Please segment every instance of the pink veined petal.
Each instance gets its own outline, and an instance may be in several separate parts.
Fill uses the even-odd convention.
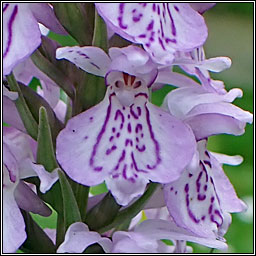
[[[46,217],[50,216],[52,212],[49,207],[45,205],[43,201],[30,189],[28,185],[27,185],[22,181],[20,181],[15,190],[14,194],[15,200],[20,208],[26,211],[41,215]]]
[[[159,239],[179,240],[183,240],[192,242],[200,244],[209,247],[216,248],[222,250],[226,250],[227,246],[225,242],[224,241],[226,240],[220,241],[215,239],[217,238],[206,237],[202,237],[198,236],[187,230],[177,226],[174,222],[167,221],[158,219],[156,220],[147,220],[143,221],[139,226],[138,225],[134,232],[142,234],[151,238],[161,240]]]
[[[166,185],[164,189],[167,207],[175,223],[179,226],[186,229],[199,236],[213,238],[219,238],[219,230],[224,226],[229,225],[229,218],[225,213],[227,212],[227,208],[221,206],[227,202],[222,199],[226,199],[230,194],[226,191],[231,192],[231,199],[236,204],[241,201],[237,198],[232,186],[220,169],[216,171],[212,158],[206,149],[205,141],[201,141],[198,143],[199,157],[198,167],[194,168],[188,166],[184,171],[181,177],[176,181]],[[224,184],[228,187],[224,191],[221,189]],[[233,205],[235,210],[238,205]],[[220,181],[221,177],[225,180]]]
[[[157,182],[166,183],[179,177],[180,173],[192,157],[195,149],[195,143],[193,135],[190,128],[164,111],[148,102],[147,88],[143,90],[139,88],[135,89],[134,103],[129,106],[122,105],[118,99],[114,91],[114,85],[109,85],[105,98],[101,103],[83,113],[70,119],[65,129],[61,131],[57,139],[57,158],[62,167],[71,178],[80,183],[91,186],[99,184],[107,179],[107,184],[111,187],[112,192],[115,196],[119,195],[123,197],[116,200],[125,206],[128,202],[124,195],[132,189],[126,186],[122,193],[122,188],[109,180],[110,179],[116,180],[120,183],[123,178],[123,184],[129,184],[134,189],[133,196],[137,196],[143,192],[142,188],[150,180]],[[70,152],[73,152],[73,156],[70,160]],[[131,82],[133,78],[126,78]],[[168,169],[172,166],[171,170]]]
[[[100,48],[91,46],[85,46],[83,47],[76,46],[72,47],[66,47],[58,48],[56,51],[56,58],[59,59],[66,59],[73,63],[78,67],[89,73],[91,73],[98,76],[105,76],[105,75],[108,70],[110,63],[110,59],[106,53]]]
[[[107,238],[103,238],[96,232],[89,231],[88,226],[85,224],[81,222],[76,222],[69,226],[69,227],[66,233],[64,242],[61,244],[57,250],[57,253],[82,253],[88,246],[92,244],[101,242],[101,243],[107,251],[110,247],[111,249],[112,242]]]
[[[99,13],[114,32],[135,43],[143,44],[144,48],[148,51],[154,60],[159,63],[164,65],[169,64],[173,61],[175,50],[183,50],[188,51],[203,44],[207,37],[207,29],[203,17],[191,8],[189,4],[181,3],[113,3],[95,3],[96,6]]]
[[[14,253],[22,244],[25,240],[27,236],[25,230],[25,224],[22,215],[18,206],[14,198],[14,193],[17,183],[13,183],[9,177],[8,171],[5,165],[3,167],[4,176],[3,193],[3,253]]]
[[[41,23],[52,31],[59,34],[67,35],[67,33],[56,17],[54,13],[53,8],[47,3],[31,3],[30,2],[29,7],[35,17],[39,23]]]
[[[31,12],[28,4],[6,3],[3,8],[3,74],[8,75],[16,65],[32,54],[35,49],[40,45],[41,41],[41,33],[39,29],[37,21]]]

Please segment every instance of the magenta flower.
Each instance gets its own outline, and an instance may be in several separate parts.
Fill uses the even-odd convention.
[[[56,18],[52,9],[49,4],[43,3],[4,3],[3,8],[3,74],[8,75],[13,69],[16,65],[24,60],[28,57],[38,48],[41,43],[41,33],[39,27],[38,22],[43,24],[47,27],[53,31],[57,33],[66,33]]]
[[[190,51],[197,47],[202,46],[207,37],[207,28],[202,16],[187,3],[96,3],[97,10],[110,28],[116,33],[133,43],[142,44],[145,50],[151,55],[152,59],[158,63],[165,65],[170,65],[174,58],[175,51]]]
[[[178,178],[182,170],[190,161],[195,149],[195,143],[193,135],[189,128],[180,121],[149,102],[149,88],[156,78],[158,70],[146,52],[136,46],[130,46],[125,48],[111,48],[108,55],[101,49],[94,47],[65,47],[57,50],[57,58],[65,58],[71,61],[88,72],[105,77],[107,88],[106,96],[102,102],[88,110],[70,119],[65,129],[61,131],[57,139],[57,146],[56,153],[58,161],[67,174],[74,180],[85,185],[93,186],[106,181],[107,186],[114,196],[119,204],[126,205],[134,198],[142,194],[149,180],[154,182],[167,183]],[[168,167],[172,166],[171,172]]]

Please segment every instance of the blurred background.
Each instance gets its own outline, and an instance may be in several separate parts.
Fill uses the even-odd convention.
[[[209,35],[205,45],[205,49],[206,57],[229,56],[232,60],[232,64],[231,68],[220,73],[216,74],[212,73],[212,78],[224,81],[227,90],[234,88],[241,88],[244,94],[242,98],[234,100],[234,104],[244,109],[253,113],[253,3],[218,3],[216,6],[206,12],[204,16],[208,27]],[[209,150],[230,155],[239,155],[243,156],[244,160],[242,164],[238,166],[232,166],[224,165],[225,172],[236,190],[239,197],[247,203],[248,207],[247,212],[243,213],[232,214],[232,223],[225,237],[229,246],[228,253],[253,253],[254,244],[253,227],[253,144],[253,125],[247,125],[245,134],[241,136],[223,135],[214,136],[209,139],[208,148]],[[56,213],[46,219],[37,215],[33,215],[42,228],[55,228]],[[164,88],[153,93],[152,100],[156,105],[160,105],[165,95],[171,90],[171,86],[165,86]],[[194,253],[209,253],[211,249],[191,243],[190,244],[194,249]],[[71,45],[74,43],[63,38],[62,45]],[[212,253],[221,253],[217,249]]]

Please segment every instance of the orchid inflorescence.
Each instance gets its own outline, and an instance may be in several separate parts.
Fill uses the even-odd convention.
[[[242,96],[242,90],[237,88],[226,91],[224,83],[211,78],[210,72],[220,72],[232,66],[229,57],[206,58],[203,47],[208,35],[203,13],[215,5],[211,3],[48,3],[3,3],[3,120],[8,126],[3,127],[3,251],[8,254],[20,250],[30,253],[183,253],[192,251],[186,240],[223,251],[228,247],[224,236],[231,222],[231,213],[244,211],[248,206],[237,197],[235,190],[223,170],[222,164],[239,165],[243,159],[239,156],[229,156],[209,151],[207,145],[209,136],[221,134],[243,135],[247,123],[252,123],[252,114],[232,104],[235,99]],[[30,212],[49,217],[54,209],[57,214],[56,229],[42,229],[31,217]],[[160,90],[165,84],[175,87],[165,97],[160,108],[151,102],[152,91]],[[53,34],[72,39],[76,44],[63,47],[50,37]],[[34,91],[29,84],[34,76],[40,84]],[[105,185],[105,190],[95,196],[92,188]],[[181,68],[184,72],[173,71],[175,66]]]

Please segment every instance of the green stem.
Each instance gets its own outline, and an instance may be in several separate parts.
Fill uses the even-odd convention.
[[[10,87],[11,91],[18,92],[19,97],[18,98],[15,102],[16,107],[19,113],[25,127],[28,133],[33,139],[37,140],[38,128],[38,123],[37,123],[29,109],[29,108],[24,98],[20,88],[12,72],[11,74],[6,76],[8,83]]]
[[[145,193],[136,201],[131,205],[125,209],[119,212],[118,214],[111,224],[108,225],[99,229],[98,231],[99,233],[103,233],[121,224],[124,220],[131,219],[137,215],[143,208],[152,195],[155,191],[158,186],[158,183],[150,183]]]

